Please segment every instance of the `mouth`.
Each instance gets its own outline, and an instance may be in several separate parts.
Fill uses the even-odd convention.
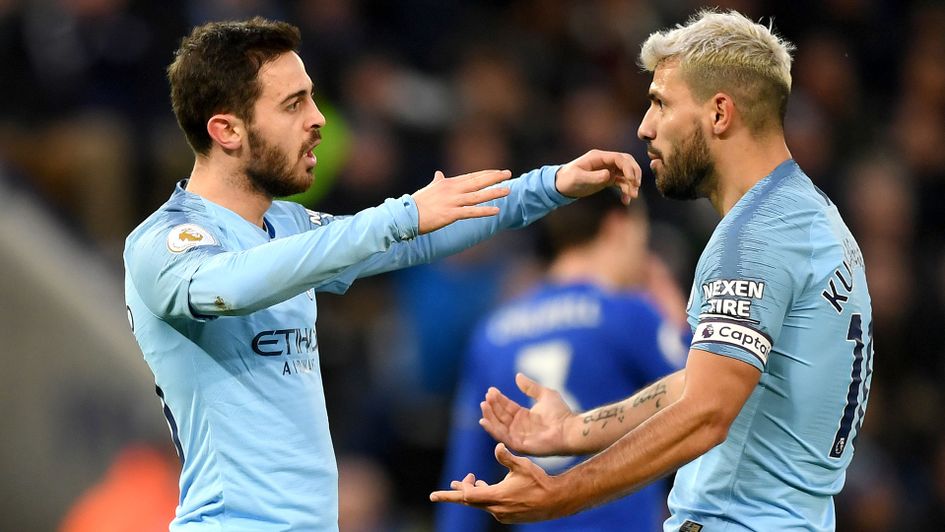
[[[317,158],[314,153],[314,149],[322,142],[320,138],[315,140],[315,141],[307,150],[302,152],[302,158],[306,166],[307,170],[310,170],[316,166],[317,162]]]
[[[651,160],[649,165],[651,169],[655,171],[656,166],[662,163],[662,158],[660,154],[651,151],[647,151],[647,155]]]

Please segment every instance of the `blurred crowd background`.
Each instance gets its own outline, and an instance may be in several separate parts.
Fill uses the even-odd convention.
[[[168,197],[176,181],[188,176],[193,158],[171,114],[164,71],[181,37],[203,21],[263,16],[291,21],[303,31],[302,55],[316,84],[316,100],[327,116],[315,187],[297,199],[315,210],[344,215],[422,187],[439,168],[449,175],[490,167],[523,172],[543,164],[567,162],[590,148],[630,151],[644,164],[644,192],[651,209],[654,253],[667,263],[681,291],[688,293],[697,257],[719,219],[707,202],[668,202],[657,195],[636,130],[646,108],[649,76],[635,64],[640,45],[649,33],[682,22],[704,3],[688,0],[361,1],[357,0],[0,0],[0,256],[2,457],[0,530],[117,530],[87,516],[108,514],[115,520],[165,514],[176,498],[176,461],[148,371],[123,319],[121,251],[125,235]],[[945,318],[945,172],[945,6],[942,2],[882,0],[732,0],[714,4],[768,21],[797,47],[786,130],[790,150],[803,169],[836,201],[864,251],[875,320],[875,364],[869,409],[843,493],[837,498],[838,530],[939,530],[945,520],[945,433],[943,421],[945,354],[935,334]],[[341,470],[342,530],[428,530],[432,524],[427,494],[438,486],[452,394],[467,336],[479,317],[533,282],[539,272],[533,228],[509,234],[436,264],[360,281],[344,296],[319,295],[319,341],[330,419]]]

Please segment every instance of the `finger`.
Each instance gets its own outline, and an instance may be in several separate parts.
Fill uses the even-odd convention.
[[[614,163],[622,176],[632,185],[639,186],[642,174],[639,165],[631,155],[626,153],[614,153]]]
[[[490,169],[485,169],[458,175],[449,179],[456,182],[468,181],[485,175],[494,173],[499,172],[508,172],[508,170]]]
[[[537,400],[544,387],[535,381],[529,378],[522,373],[517,373],[515,377],[516,384],[522,392],[533,399]]]
[[[480,408],[482,413],[482,417],[479,424],[488,430],[495,428],[505,432],[512,418],[502,415],[510,421],[503,421],[492,406],[492,405],[484,401],[480,403]]]
[[[509,436],[509,427],[514,419],[514,415],[509,415],[503,411],[500,415],[494,407],[486,402],[481,402],[480,407],[483,415],[480,421],[480,425],[498,441],[507,441]]]
[[[476,480],[475,485],[477,487],[482,487],[489,486],[489,484],[482,480]]]
[[[491,387],[487,392],[485,401],[495,415],[496,418],[505,425],[509,425],[513,420],[515,415],[522,407],[501,393],[497,388]]]
[[[470,174],[462,180],[460,190],[464,192],[471,192],[481,190],[509,179],[512,173],[508,170],[496,171],[498,170],[491,170]]]
[[[497,445],[495,449],[495,456],[498,462],[511,471],[515,471],[520,469],[522,465],[522,460],[527,460],[526,458],[518,457],[512,454],[508,449],[505,444],[500,442]]]
[[[616,185],[621,194],[621,200],[624,205],[628,205],[632,199],[639,197],[639,185],[633,185],[627,178],[622,177],[617,180]]]
[[[483,507],[495,503],[498,494],[494,489],[499,485],[486,486],[466,487],[461,490],[445,490],[435,491],[430,494],[430,498],[431,502],[448,502],[462,504],[469,506]]]
[[[499,207],[491,206],[466,206],[457,211],[456,220],[487,217],[497,215],[500,211]]]
[[[467,193],[462,196],[462,204],[465,206],[471,206],[495,200],[509,195],[510,189],[506,187],[496,187],[468,193]]]
[[[433,181],[436,182],[445,179],[445,176],[443,172],[439,170],[435,171],[435,172]]]
[[[612,183],[614,179],[614,172],[608,168],[603,168],[605,169],[587,170],[588,177],[587,182],[592,183],[606,184],[608,185]]]
[[[464,502],[464,492],[461,490],[441,490],[432,492],[429,497],[431,502],[447,502],[463,504]]]

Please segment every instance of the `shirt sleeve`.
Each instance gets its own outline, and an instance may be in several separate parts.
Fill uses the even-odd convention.
[[[207,227],[197,226],[205,234],[199,246],[186,241],[172,250],[170,244],[178,228],[165,229],[155,228],[127,253],[130,274],[144,302],[153,313],[162,319],[191,318],[248,314],[286,300],[323,283],[352,265],[390,248],[395,242],[415,237],[418,231],[416,211],[407,195],[399,199],[388,199],[382,204],[315,230],[275,240],[246,250],[228,252],[218,244],[219,240]],[[168,246],[158,243],[167,234]]]
[[[340,293],[345,292],[356,279],[428,262],[459,252],[487,239],[501,230],[520,228],[528,225],[539,219],[555,208],[575,201],[558,192],[555,185],[556,174],[560,166],[545,166],[520,176],[508,182],[509,195],[484,204],[497,206],[501,209],[497,216],[461,220],[435,231],[409,241],[401,242],[361,263],[352,266],[322,285],[318,290]]]
[[[125,252],[126,274],[149,312],[163,319],[179,319],[202,320],[207,317],[194,314],[190,306],[189,289],[192,277],[201,265],[224,251],[222,247],[219,230],[208,223],[166,224],[151,228],[136,238],[131,236]]]
[[[737,231],[728,231],[729,238],[721,238],[713,244],[704,269],[697,277],[694,289],[698,291],[701,301],[691,347],[744,361],[762,371],[766,368],[769,355],[780,334],[782,325],[792,301],[796,283],[793,271],[810,260],[802,254],[803,246],[795,242],[779,242],[777,224],[766,224],[764,236],[758,228],[760,224]]]

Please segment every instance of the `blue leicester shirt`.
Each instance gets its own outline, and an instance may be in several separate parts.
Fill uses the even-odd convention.
[[[477,424],[481,414],[479,405],[489,386],[496,386],[524,406],[532,400],[520,392],[514,382],[515,372],[521,372],[544,385],[558,390],[573,410],[580,411],[623,399],[649,383],[683,367],[688,350],[689,333],[664,320],[645,296],[637,292],[609,292],[590,283],[546,284],[501,308],[482,323],[473,337],[461,377],[453,418],[453,426],[443,480],[443,485],[472,471],[490,483],[501,479],[506,471],[495,461],[493,451],[496,442]],[[612,503],[562,519],[519,526],[520,530],[563,531],[586,530],[654,531],[658,529],[665,511],[665,485],[655,484]],[[486,530],[492,518],[484,512],[459,505],[436,505],[436,529],[443,532]],[[533,459],[551,474],[557,474],[574,465],[585,457],[543,457]]]
[[[759,369],[761,380],[732,424],[725,442],[678,470],[669,500],[672,516],[664,525],[664,531],[696,530],[692,523],[702,525],[706,531],[834,530],[833,497],[842,487],[866,407],[872,373],[873,351],[871,308],[861,251],[833,204],[791,160],[787,160],[747,192],[718,225],[698,263],[690,300],[689,321],[694,330],[692,348],[738,359]]]
[[[133,332],[155,377],[157,391],[181,460],[180,499],[171,530],[237,530],[242,531],[337,530],[337,474],[320,375],[315,291],[344,292],[356,278],[426,262],[473,245],[503,228],[522,227],[569,200],[557,192],[554,183],[557,167],[544,167],[510,181],[510,196],[492,202],[502,208],[499,216],[461,221],[427,235],[418,236],[418,211],[410,195],[393,199],[349,217],[335,217],[309,211],[294,203],[275,201],[264,216],[265,227],[258,227],[234,213],[178,186],[168,201],[129,235],[124,253],[126,301]]]

